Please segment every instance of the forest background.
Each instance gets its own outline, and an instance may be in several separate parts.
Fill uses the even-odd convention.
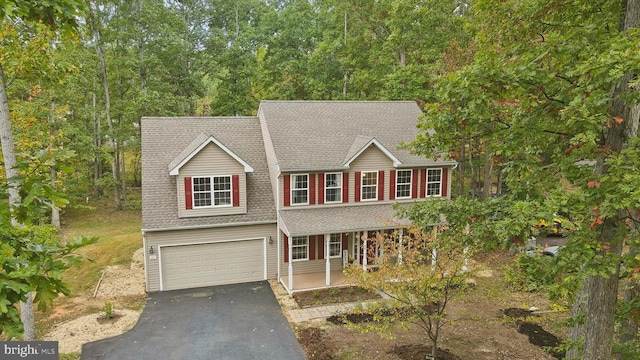
[[[640,231],[640,143],[638,136],[640,51],[640,1],[522,0],[518,1],[462,0],[287,0],[179,0],[49,0],[36,2],[32,13],[15,15],[17,1],[1,1],[0,61],[18,159],[34,184],[47,183],[79,205],[84,198],[110,193],[115,210],[137,204],[127,204],[127,188],[140,186],[140,117],[145,116],[234,116],[255,114],[260,100],[413,100],[423,107],[425,115],[417,124],[422,134],[408,147],[430,158],[441,156],[443,150],[458,163],[452,202],[428,202],[415,208],[409,216],[423,219],[445,213],[452,226],[470,227],[470,234],[483,245],[502,246],[506,240],[522,240],[536,234],[540,218],[551,224],[558,213],[573,230],[571,256],[558,276],[569,287],[561,289],[573,304],[574,328],[569,345],[584,350],[584,359],[609,358],[616,343],[630,353],[638,353],[640,255],[637,251]],[[65,36],[47,20],[68,8],[84,9],[76,18],[79,32]],[[76,155],[39,163],[49,153]],[[56,225],[60,217],[54,205],[49,219]]]

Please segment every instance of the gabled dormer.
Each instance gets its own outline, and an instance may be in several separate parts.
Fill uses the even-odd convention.
[[[243,214],[247,213],[247,195],[246,187],[247,178],[246,173],[253,172],[253,168],[243,159],[214,137],[201,133],[169,164],[168,170],[170,175],[176,178],[178,213],[178,217],[195,217],[220,215]]]

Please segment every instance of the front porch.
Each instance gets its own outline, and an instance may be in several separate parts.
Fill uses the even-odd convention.
[[[288,289],[289,281],[289,276],[281,276],[279,280],[280,282],[288,293],[302,292],[333,287],[346,287],[350,286],[341,270],[330,271],[330,285],[326,285],[326,276],[325,272],[319,272],[300,274],[293,274],[293,284],[295,284],[295,289]]]

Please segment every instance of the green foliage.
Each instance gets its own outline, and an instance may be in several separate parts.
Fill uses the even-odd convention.
[[[368,290],[382,292],[389,297],[390,301],[374,305],[367,305],[366,312],[373,313],[374,321],[357,327],[362,331],[376,331],[383,335],[390,336],[390,330],[397,327],[408,328],[409,324],[416,324],[423,329],[435,350],[441,329],[448,321],[445,311],[448,303],[455,295],[465,290],[469,273],[466,268],[466,258],[472,254],[469,237],[461,232],[455,232],[459,225],[453,221],[447,223],[423,229],[414,226],[404,230],[402,234],[396,231],[391,234],[379,234],[373,241],[376,247],[382,248],[382,257],[375,259],[375,269],[368,271],[359,266],[353,266],[345,268],[345,274],[351,281]],[[416,223],[422,218],[411,217]]]
[[[508,284],[516,290],[532,292],[539,291],[545,291],[550,284],[554,281],[552,267],[555,259],[548,256],[534,256],[522,254],[511,264],[507,268],[504,275]]]
[[[10,339],[18,336],[22,331],[22,325],[19,319],[18,301],[25,301],[27,292],[35,292],[34,302],[41,309],[46,308],[59,294],[70,295],[69,290],[62,280],[63,272],[67,269],[81,261],[82,257],[73,253],[76,249],[95,242],[96,238],[79,238],[72,242],[64,244],[59,243],[52,234],[50,227],[29,226],[17,227],[12,225],[5,211],[0,224],[0,231],[3,241],[0,245],[0,281],[3,285],[0,291],[0,334],[4,334]]]
[[[3,285],[0,289],[0,334],[5,334],[10,339],[19,336],[23,330],[19,317],[18,302],[26,300],[26,293],[35,292],[34,302],[41,309],[46,308],[59,294],[70,295],[69,289],[62,279],[64,271],[79,263],[84,257],[74,254],[77,249],[96,242],[96,238],[80,237],[71,242],[61,243],[54,227],[40,224],[44,213],[50,210],[50,205],[64,206],[67,202],[63,194],[54,190],[39,174],[41,166],[54,164],[55,160],[70,155],[65,152],[57,153],[43,152],[18,164],[19,176],[15,180],[21,195],[21,202],[10,209],[8,202],[0,201],[0,235],[3,240],[0,246],[0,281]]]
[[[113,305],[111,302],[107,301],[105,303],[104,310],[105,318],[108,319],[112,319],[114,315],[113,312]]]

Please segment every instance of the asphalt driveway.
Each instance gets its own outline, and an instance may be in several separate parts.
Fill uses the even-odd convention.
[[[138,322],[132,330],[119,336],[82,345],[82,359],[151,359],[155,360],[174,359],[306,359],[267,281],[250,283],[153,293],[149,295],[145,308]]]

